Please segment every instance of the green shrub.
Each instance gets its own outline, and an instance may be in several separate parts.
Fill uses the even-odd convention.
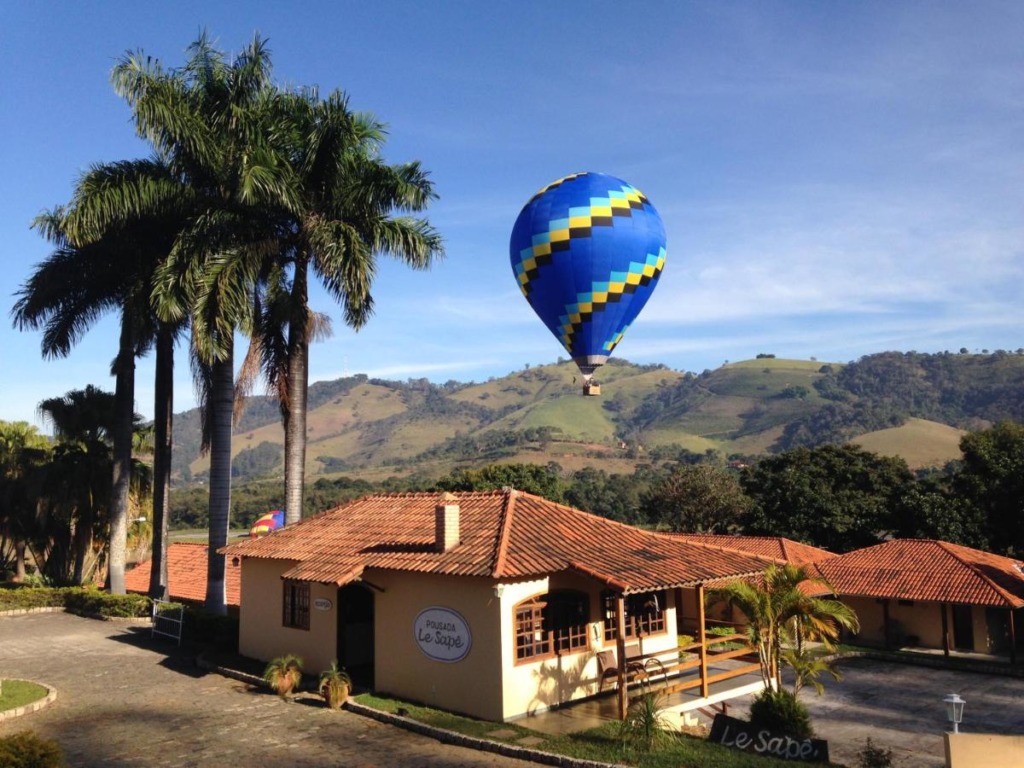
[[[870,737],[868,737],[864,748],[858,754],[858,768],[889,768],[892,766],[893,756],[892,750],[874,745]]]
[[[0,591],[0,611],[23,610],[46,607],[64,607],[64,589],[47,587],[34,587],[23,585],[8,585]]]
[[[767,729],[773,733],[788,735],[800,739],[811,738],[813,734],[809,712],[793,693],[784,689],[776,691],[766,689],[756,697],[750,708],[750,722],[757,727]]]
[[[71,589],[66,592],[64,605],[67,610],[74,613],[87,616],[92,616],[96,615],[115,618],[124,618],[145,617],[149,615],[151,602],[147,596],[138,594],[114,595],[90,589]]]
[[[7,768],[61,768],[65,765],[61,749],[55,741],[43,739],[28,731],[24,731],[5,737],[0,737],[0,766]]]
[[[662,710],[665,704],[665,696],[652,692],[647,692],[634,700],[629,706],[626,718],[620,725],[620,735],[625,745],[631,746],[640,751],[649,752],[660,746],[666,746],[675,740],[674,734],[669,732],[671,725]]]

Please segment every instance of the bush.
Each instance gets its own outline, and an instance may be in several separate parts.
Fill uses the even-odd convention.
[[[124,618],[145,617],[149,615],[151,602],[147,596],[138,594],[114,595],[90,589],[69,589],[65,594],[64,604],[67,611],[86,616],[98,616],[117,618]]]
[[[150,611],[150,601],[147,596],[138,594],[118,595],[111,595],[93,588],[71,587],[58,588],[44,587],[19,587],[0,589],[0,611],[21,610],[44,607],[62,607],[71,612],[87,616],[124,617],[146,617]]]
[[[625,745],[633,747],[639,751],[650,752],[661,746],[667,745],[675,741],[675,736],[669,732],[672,727],[662,710],[665,703],[664,695],[648,692],[635,699],[628,709],[626,719],[620,723],[620,735]]]
[[[858,754],[858,768],[889,768],[892,766],[893,756],[892,750],[874,745],[870,737],[867,737],[865,746]]]
[[[766,689],[751,703],[750,722],[757,727],[767,729],[773,733],[788,735],[799,740],[813,737],[813,729],[811,725],[809,712],[793,693],[786,690],[773,691]]]
[[[63,607],[64,601],[63,589],[46,587],[35,587],[20,585],[9,585],[0,590],[0,611],[23,610],[45,607]]]
[[[65,765],[61,749],[56,742],[43,739],[28,731],[24,731],[5,737],[0,738],[0,766],[7,768],[61,768]]]

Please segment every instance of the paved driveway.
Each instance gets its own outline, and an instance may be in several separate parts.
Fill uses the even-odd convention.
[[[844,660],[840,667],[844,674],[842,682],[826,681],[826,693],[819,697],[811,690],[800,695],[809,708],[817,735],[829,741],[831,759],[852,766],[857,765],[857,755],[869,735],[874,744],[893,750],[896,768],[936,768],[945,765],[943,735],[950,727],[941,698],[956,691],[966,700],[961,730],[974,733],[1024,734],[1024,678],[942,670],[857,658]]]
[[[332,766],[407,768],[414,766],[465,767],[492,766],[525,768],[534,764],[451,746],[352,714],[281,701],[277,697],[249,690],[245,684],[197,669],[191,656],[124,624],[91,620],[61,613],[0,617],[0,675],[38,680],[58,688],[58,700],[36,713],[0,723],[0,736],[29,728],[60,743],[71,767],[184,767],[231,766],[325,768]],[[933,768],[944,765],[942,734],[947,728],[941,698],[955,691],[967,700],[962,729],[973,732],[1024,734],[1024,679],[938,670],[859,659],[844,661],[845,678],[840,684],[828,680],[826,695],[804,694],[819,736],[828,740],[833,760],[853,766],[866,738],[895,751],[897,768]]]
[[[59,742],[70,766],[86,768],[217,767],[244,768],[248,766],[319,768],[334,766],[410,768],[414,766],[532,768],[534,764],[445,744],[353,714],[282,701],[274,696],[250,691],[245,684],[196,669],[190,655],[174,651],[168,655],[169,645],[152,646],[148,631],[141,633],[121,623],[90,620],[63,613],[0,617],[0,675],[36,680],[57,687],[58,700],[36,713],[0,722],[0,736],[27,729]]]

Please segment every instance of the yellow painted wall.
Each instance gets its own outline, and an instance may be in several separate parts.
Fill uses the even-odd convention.
[[[1024,735],[1005,735],[962,733],[946,733],[945,738],[946,768],[992,768],[996,766],[1024,766]]]
[[[581,575],[565,574],[518,583],[503,584],[500,598],[495,595],[495,582],[485,578],[452,577],[405,572],[367,570],[363,579],[374,586],[375,638],[375,686],[377,691],[440,708],[498,721],[520,717],[596,693],[599,687],[597,651],[616,648],[614,641],[604,642],[600,599],[602,585]],[[332,602],[329,610],[310,609],[310,631],[282,627],[283,574],[293,562],[243,558],[239,647],[241,654],[265,661],[286,652],[303,656],[307,673],[314,674],[326,668],[335,657],[337,645],[337,589],[332,585],[311,584],[311,602],[324,597]],[[533,662],[515,663],[514,609],[520,602],[556,589],[572,589],[590,594],[590,649]],[[465,658],[455,662],[438,661],[422,651],[415,638],[414,623],[418,613],[432,606],[454,610],[464,618],[472,634],[472,644]],[[676,613],[671,590],[667,592],[666,631],[640,640],[642,653],[676,649]]]
[[[310,630],[282,627],[283,582],[280,575],[295,564],[290,561],[243,558],[239,639],[239,652],[245,656],[266,661],[285,653],[293,653],[302,657],[306,674],[316,674],[328,667],[335,658],[337,645],[337,589],[332,586],[311,584],[310,597]],[[331,601],[331,608],[325,611],[315,609],[312,604],[319,598],[326,598]]]
[[[492,580],[482,578],[454,577],[391,571],[367,571],[364,579],[384,589],[375,595],[376,643],[375,685],[379,691],[444,709],[493,720],[502,720],[499,618],[499,602],[494,593]],[[414,619],[423,609],[435,606],[455,610],[464,617],[472,635],[472,644],[466,658],[456,662],[436,661],[420,650],[414,635]]]

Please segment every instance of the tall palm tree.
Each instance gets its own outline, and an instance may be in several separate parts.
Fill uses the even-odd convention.
[[[192,190],[165,160],[155,159],[96,165],[80,179],[62,224],[76,241],[88,242],[103,238],[107,231],[131,224],[138,228],[145,227],[147,246],[123,272],[133,278],[132,290],[143,296],[152,293],[156,267],[166,261],[177,237],[195,208],[195,196]],[[165,600],[168,596],[167,550],[173,431],[173,376],[175,344],[185,325],[184,318],[170,321],[157,315],[151,305],[150,340],[155,351],[153,466],[154,483],[152,561],[149,595]]]
[[[385,134],[384,126],[369,115],[352,113],[346,96],[337,90],[321,101],[315,88],[277,95],[278,124],[286,126],[288,160],[292,171],[283,177],[290,185],[280,203],[286,226],[281,229],[277,265],[290,272],[290,287],[284,310],[276,316],[277,323],[264,323],[265,370],[280,404],[285,433],[286,523],[298,522],[302,513],[305,460],[309,346],[316,327],[308,301],[310,272],[343,308],[346,325],[358,330],[374,311],[371,290],[378,254],[390,256],[415,269],[425,269],[444,254],[441,238],[426,220],[400,214],[422,211],[435,196],[432,184],[417,162],[390,166],[379,157]]]
[[[853,631],[859,630],[859,623],[855,613],[841,601],[814,596],[815,587],[828,587],[824,580],[813,576],[806,568],[787,564],[769,566],[760,577],[750,580],[738,580],[712,592],[712,599],[724,600],[740,609],[748,620],[747,630],[752,644],[757,648],[762,676],[766,686],[781,690],[783,653],[786,646],[798,644],[801,636],[821,641],[829,648],[837,638],[841,628]]]
[[[265,200],[287,198],[287,189],[279,178],[287,169],[268,146],[275,133],[267,117],[271,91],[269,51],[259,37],[229,63],[204,34],[189,47],[187,63],[180,70],[168,70],[140,53],[128,54],[115,67],[111,77],[116,90],[131,106],[139,135],[147,138],[195,193],[195,212],[181,232],[154,285],[154,294],[162,319],[190,321],[197,379],[210,385],[203,403],[210,456],[210,527],[207,607],[218,612],[226,612],[223,556],[216,551],[226,544],[230,513],[230,466],[232,414],[234,406],[234,333],[251,311],[262,277],[261,259],[235,259],[230,257],[260,252],[276,222],[266,215]]]
[[[110,527],[109,577],[111,593],[124,594],[129,493],[131,480],[135,358],[145,352],[154,337],[154,319],[149,307],[150,280],[154,266],[167,252],[169,241],[166,228],[155,227],[152,221],[138,219],[109,226],[90,241],[79,241],[71,235],[68,209],[56,208],[37,218],[33,225],[56,246],[52,254],[40,264],[19,291],[12,313],[15,326],[21,329],[43,329],[41,346],[44,357],[65,357],[102,314],[114,310],[120,313],[119,343],[111,370],[116,379],[114,399],[115,419],[111,427],[113,452]]]

